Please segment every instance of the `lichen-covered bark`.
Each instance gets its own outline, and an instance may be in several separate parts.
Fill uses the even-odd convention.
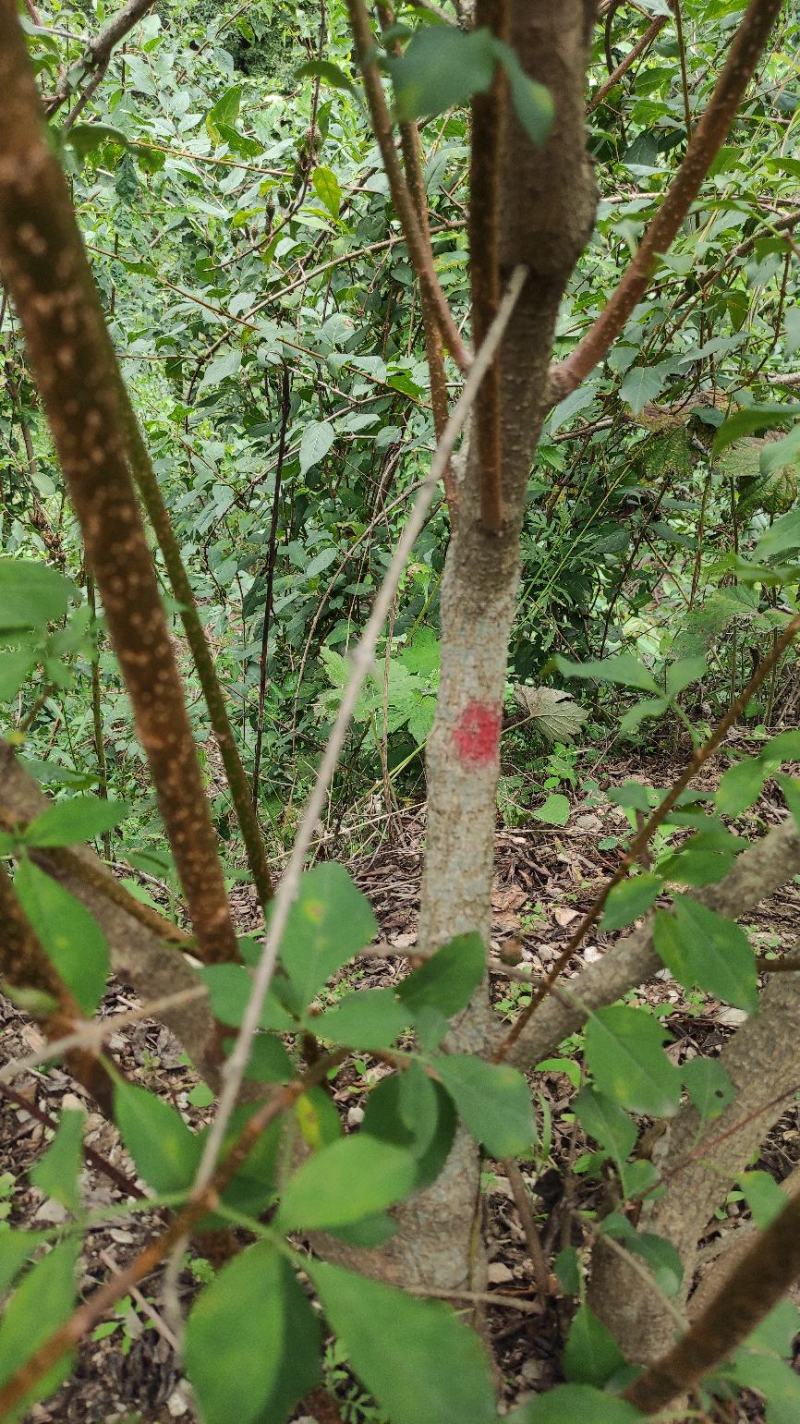
[[[138,734],[145,750],[202,955],[207,961],[236,958],[236,941],[208,809],[173,651],[128,465],[129,453],[119,395],[120,374],[77,227],[65,178],[45,135],[37,91],[13,0],[0,0],[0,273],[14,301],[24,332],[29,356],[84,537],[87,558],[103,600],[108,627],[133,706]]]

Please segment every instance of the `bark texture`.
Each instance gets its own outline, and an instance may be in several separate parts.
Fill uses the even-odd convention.
[[[588,0],[530,5],[527,0],[513,0],[510,40],[525,70],[551,90],[557,113],[547,144],[537,149],[510,111],[500,152],[500,207],[503,217],[499,254],[501,287],[518,264],[530,273],[499,352],[502,521],[500,533],[486,532],[481,515],[482,469],[476,441],[472,442],[459,484],[459,516],[447,557],[441,596],[441,681],[436,721],[428,741],[427,766],[429,815],[419,940],[421,953],[428,953],[457,934],[477,930],[488,945],[500,731],[509,633],[514,614],[519,564],[519,539],[530,467],[546,405],[547,372],[559,302],[570,273],[592,230],[596,192],[584,143],[584,82],[593,6]],[[470,1138],[460,1131],[450,1159],[435,1185],[398,1211],[400,1229],[388,1252],[393,1276],[447,1289],[462,1289],[475,1275],[471,1245],[478,1193],[478,1154]],[[485,989],[452,1031],[450,1047],[465,1052],[484,1052],[493,1034]]]

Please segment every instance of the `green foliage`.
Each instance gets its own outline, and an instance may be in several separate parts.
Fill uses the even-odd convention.
[[[75,1239],[62,1242],[31,1267],[5,1307],[0,1327],[0,1386],[6,1383],[28,1359],[71,1314],[75,1295],[75,1271],[79,1244]],[[36,1401],[49,1395],[70,1372],[72,1360],[68,1353],[49,1369],[26,1393],[19,1405],[7,1416],[9,1420],[19,1419]]]
[[[661,1045],[670,1036],[659,1023],[644,1010],[618,1005],[596,1011],[588,1021],[585,1038],[586,1062],[600,1091],[623,1107],[635,1112],[671,1117],[677,1109],[680,1095],[680,1084],[677,1070],[670,1062]]]
[[[83,1110],[65,1109],[61,1116],[55,1137],[44,1154],[33,1167],[30,1174],[32,1183],[47,1195],[60,1202],[75,1214],[80,1207],[79,1178],[83,1155],[83,1135],[85,1116]]]
[[[364,1132],[335,1142],[316,1153],[303,1164],[288,1182],[282,1194],[276,1225],[285,1230],[334,1228],[358,1221],[397,1203],[413,1189],[416,1175],[414,1159],[408,1152],[377,1139]]]
[[[14,882],[14,888],[23,910],[44,950],[57,972],[84,1012],[89,1016],[94,1012],[105,989],[110,963],[109,949],[104,935],[98,923],[79,901],[50,876],[24,857],[18,866]]]
[[[624,1357],[609,1331],[584,1302],[579,1307],[571,1325],[564,1352],[564,1370],[568,1382],[602,1387],[625,1363]]]
[[[653,941],[660,958],[683,985],[700,987],[749,1012],[753,1012],[757,1005],[757,979],[754,953],[745,932],[732,921],[687,896],[676,896],[672,912],[656,912]]]
[[[164,1100],[134,1084],[119,1081],[114,1088],[114,1106],[115,1118],[125,1146],[133,1159],[138,1173],[158,1193],[171,1193],[188,1189],[198,1169],[201,1149],[200,1140],[186,1125],[177,1110]]]
[[[524,1076],[508,1065],[487,1063],[468,1055],[452,1054],[431,1060],[445,1087],[452,1097],[470,1133],[496,1158],[529,1156],[532,1149],[534,1129],[530,1096]]]

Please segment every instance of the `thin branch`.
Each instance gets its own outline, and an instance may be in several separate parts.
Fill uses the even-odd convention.
[[[158,585],[131,478],[124,409],[120,401],[121,377],[76,222],[65,175],[46,141],[38,93],[13,0],[0,0],[0,257],[0,270],[15,302],[56,447],[84,535],[87,557],[101,594],[110,634],[120,663],[202,954],[208,962],[236,959],[237,948],[216,841]]]
[[[156,0],[128,0],[120,11],[105,24],[94,39],[88,42],[84,67],[78,78],[78,83],[92,70],[99,70],[99,76],[94,76],[98,83],[107,68],[113,48],[122,40],[154,4]],[[67,99],[76,82],[71,76],[71,69],[66,66],[56,94],[46,103],[46,113],[51,116]],[[76,116],[74,111],[70,118],[73,123]]]
[[[287,366],[283,362],[281,370],[281,414],[277,460],[275,472],[266,569],[266,584],[259,667],[259,687],[255,749],[252,782],[252,804],[255,812],[258,806],[260,773],[263,739],[269,640],[272,612],[274,579],[277,556],[277,537],[283,469],[286,455],[287,433],[290,414],[290,380]]]
[[[667,16],[661,15],[656,17],[642,36],[599,88],[594,93],[588,105],[588,113],[592,112],[603,103],[608,94],[619,82],[634,63],[639,58],[650,48],[667,21]]]
[[[292,904],[296,898],[306,855],[328,794],[360,692],[372,666],[376,645],[416,538],[424,524],[428,508],[488,369],[527,277],[527,269],[516,268],[498,314],[471,367],[470,372],[433,457],[430,472],[419,492],[380,589],[360,642],[353,653],[351,671],[316,779],[306,805],[289,860],[274,901],[272,917],[236,1043],[223,1068],[223,1084],[216,1115],[209,1131],[194,1190],[202,1190],[210,1180],[238,1094]]]
[[[765,1231],[761,1233],[687,1332],[668,1353],[649,1367],[626,1391],[625,1397],[645,1415],[654,1415],[693,1389],[707,1372],[720,1363],[741,1343],[780,1300],[800,1273],[800,1196],[799,1192]]]
[[[549,1273],[540,1234],[533,1215],[528,1190],[518,1163],[513,1159],[506,1159],[503,1164],[519,1215],[532,1265],[534,1286],[540,1295],[545,1296],[550,1295],[549,1280]]]
[[[727,135],[769,35],[781,9],[782,0],[752,0],[730,47],[728,57],[710,100],[692,136],[684,158],[669,187],[658,212],[646,230],[636,254],[602,313],[568,358],[551,366],[549,377],[549,400],[553,405],[577,388],[599,362],[605,357],[649,285],[658,257],[668,250],[699,191],[706,174]]]
[[[145,1194],[136,1182],[85,1142],[82,1147],[83,1155],[87,1164],[107,1177],[125,1194],[140,1200],[145,1200]],[[0,1092],[5,1098],[44,1126],[54,1131],[58,1130],[58,1122],[37,1104],[7,1085],[0,1074]]]
[[[599,918],[610,893],[627,875],[646,849],[654,832],[663,822],[693,778],[719,747],[730,729],[742,714],[755,692],[800,632],[800,614],[791,619],[771,650],[761,661],[749,681],[704,744],[695,751],[686,768],[633,838],[615,870],[593,902],[546,976],[540,983],[532,997],[531,1002],[520,1015],[494,1056],[496,1062],[505,1058],[527,1023],[545,998],[592,926]]]
[[[381,153],[393,202],[405,234],[410,256],[422,289],[435,312],[445,344],[462,372],[469,370],[471,359],[436,275],[430,243],[426,241],[420,225],[414,203],[399,162],[395,146],[391,120],[378,67],[374,55],[374,40],[363,0],[346,0],[375,136]]]

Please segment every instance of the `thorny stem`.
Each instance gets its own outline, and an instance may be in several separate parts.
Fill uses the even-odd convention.
[[[572,353],[564,361],[552,364],[549,375],[549,402],[555,404],[577,388],[599,362],[603,360],[647,288],[659,256],[666,252],[683,222],[709,168],[726,137],[768,37],[780,11],[782,0],[751,0],[730,48],[728,57],[711,98],[694,132],[683,160],[668,189],[661,206],[645,232],[637,252],[603,311]]]
[[[465,372],[470,368],[471,358],[456,324],[436,275],[430,243],[426,242],[412,197],[401,168],[395,147],[391,120],[374,52],[374,40],[363,0],[346,0],[359,63],[362,73],[373,128],[383,161],[393,202],[402,226],[415,271],[438,322],[445,343],[461,371]]]
[[[612,889],[623,880],[646,848],[654,832],[664,820],[694,776],[718,748],[747,705],[753,695],[800,631],[800,615],[796,615],[788,624],[773,648],[761,661],[747,684],[704,744],[695,751],[685,770],[634,837],[616,869],[594,901],[533,996],[530,1003],[520,1015],[493,1056],[496,1062],[504,1059],[541,1002],[546,998],[551,988],[567,965],[588,931],[599,918]]]

